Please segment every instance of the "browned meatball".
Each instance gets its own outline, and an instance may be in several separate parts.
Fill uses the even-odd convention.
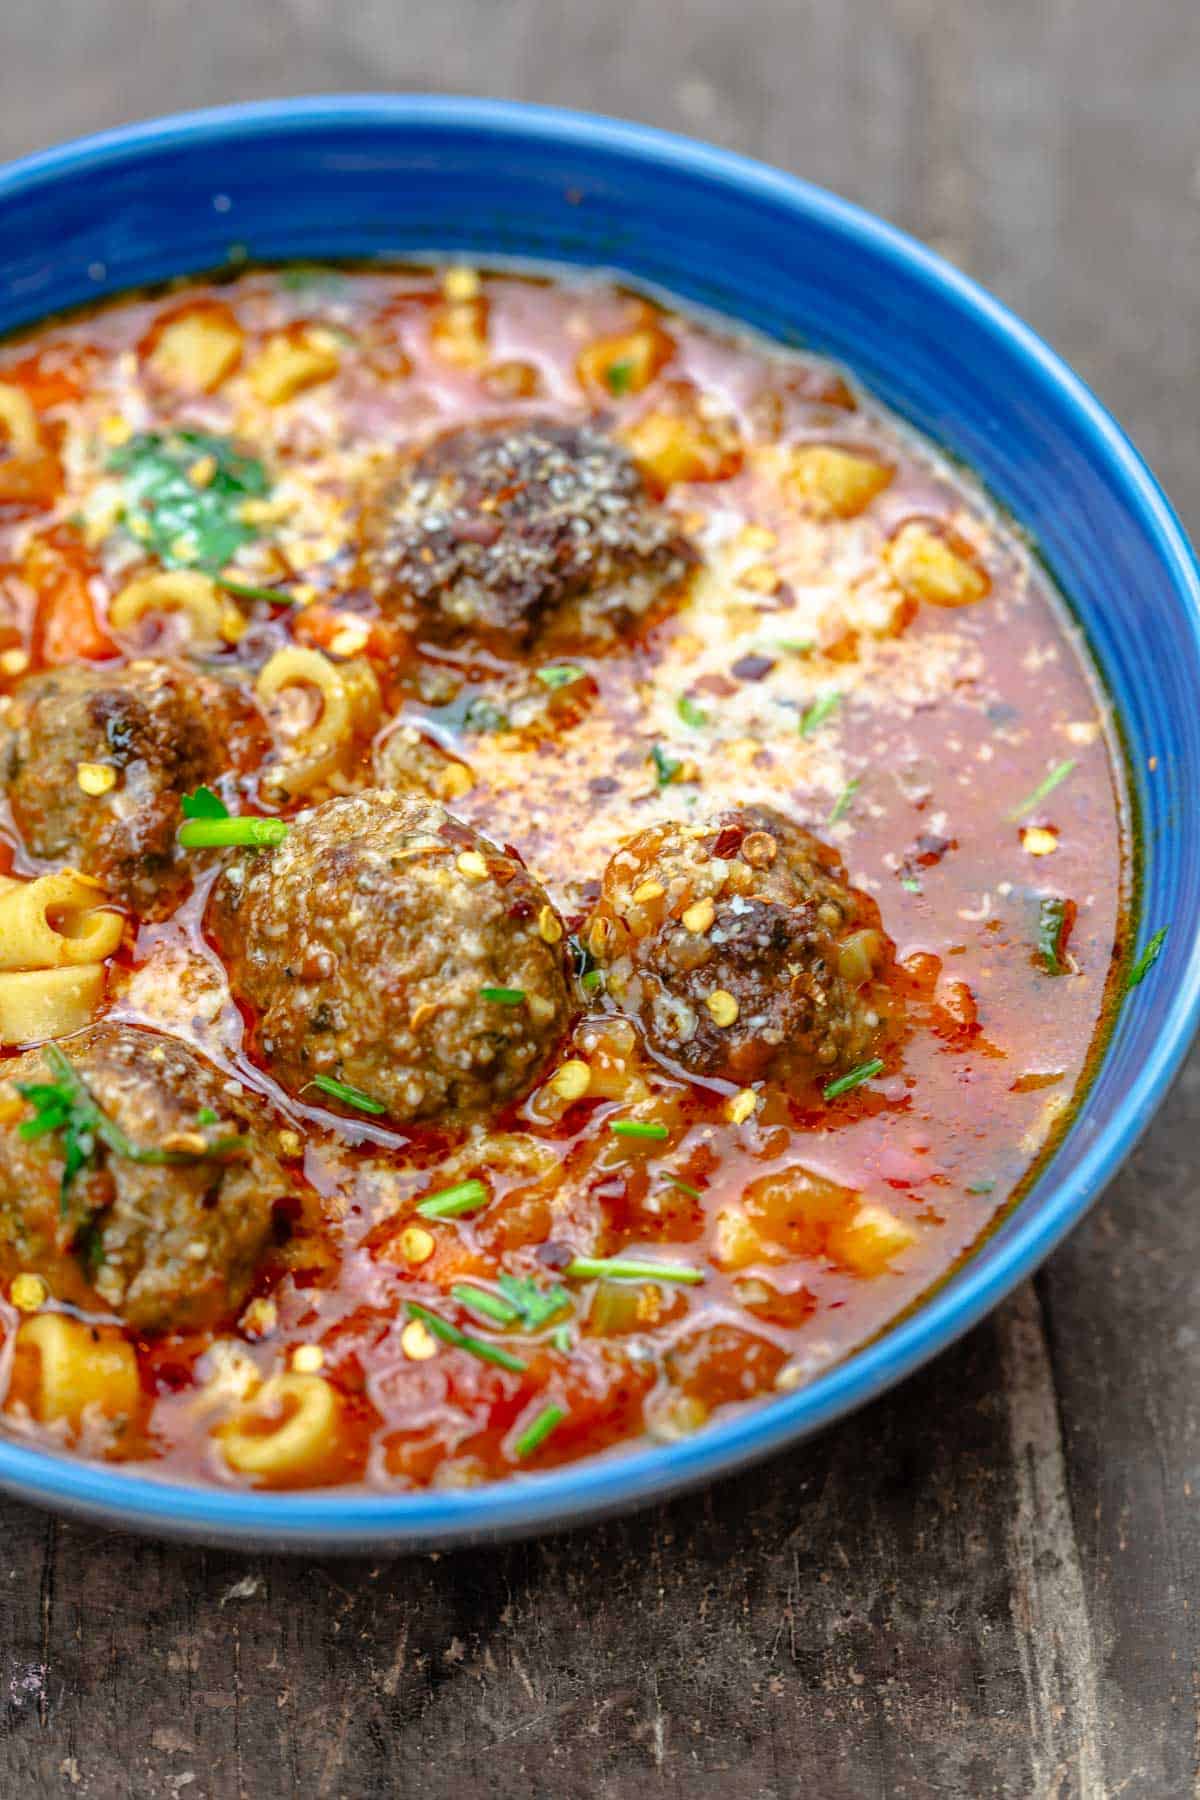
[[[14,819],[30,851],[40,859],[69,862],[100,881],[113,899],[150,918],[170,912],[186,892],[189,879],[186,856],[176,845],[181,796],[228,768],[234,714],[227,688],[207,677],[169,662],[138,660],[123,666],[72,666],[30,676],[16,691],[2,768]],[[76,778],[80,763],[113,770],[117,780],[106,793],[88,794]]]
[[[235,1313],[245,1298],[270,1230],[274,1204],[289,1194],[288,1180],[268,1145],[268,1120],[247,1091],[175,1038],[129,1026],[100,1024],[56,1047],[71,1067],[68,1073],[55,1060],[55,1048],[30,1051],[6,1063],[0,1089],[0,1239],[21,1268],[43,1273],[58,1292],[69,1260],[75,1262],[100,1299],[139,1330],[157,1331],[217,1324]],[[20,1127],[46,1115],[51,1086],[74,1105],[75,1130],[66,1123],[26,1138]],[[100,1108],[126,1151],[86,1127],[88,1102]],[[78,1172],[64,1173],[72,1138],[87,1152]]]
[[[499,849],[434,805],[377,790],[327,802],[300,816],[279,849],[249,855],[227,868],[215,888],[212,924],[236,994],[258,1011],[258,1047],[271,1072],[291,1093],[303,1093],[318,1076],[350,1085],[398,1122],[435,1117],[458,1122],[482,1116],[524,1094],[536,1080],[569,1022],[571,1009],[562,926],[545,893],[514,855]],[[336,1106],[339,1099],[318,1088],[310,1097]]]
[[[604,643],[642,615],[657,598],[682,582],[692,554],[673,523],[651,501],[642,476],[626,450],[590,427],[531,421],[492,428],[461,427],[435,440],[386,487],[368,519],[366,556],[373,584],[382,606],[425,635],[443,642],[469,636],[523,649],[533,642]]]
[[[746,1082],[769,1074],[787,1082],[824,1078],[861,1061],[881,1032],[875,979],[886,965],[889,949],[873,901],[848,887],[837,853],[770,808],[744,808],[697,826],[669,823],[648,829],[629,841],[610,861],[586,941],[606,969],[606,990],[617,1004],[639,1014],[651,1045],[693,1074]]]

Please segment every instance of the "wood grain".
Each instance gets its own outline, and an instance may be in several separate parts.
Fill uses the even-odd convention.
[[[381,1564],[244,1559],[142,1545],[0,1504],[0,1642],[4,1659],[0,1794],[94,1796],[369,1796],[755,1796],[765,1800],[994,1795],[1169,1800],[1198,1791],[1197,1453],[1200,1064],[1192,1063],[1145,1144],[1099,1211],[1014,1302],[898,1393],[766,1469],[637,1518],[527,1545]],[[1189,0],[872,0],[851,6],[813,0],[680,0],[654,8],[619,0],[446,0],[434,7],[316,1],[11,0],[0,22],[0,153],[168,108],[291,91],[391,86],[491,92],[637,116],[758,154],[834,187],[923,236],[999,292],[1060,347],[1133,430],[1187,518],[1200,518],[1200,461],[1190,393],[1200,354],[1200,10]]]

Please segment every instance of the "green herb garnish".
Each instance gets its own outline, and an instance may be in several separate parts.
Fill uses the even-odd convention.
[[[197,1123],[201,1125],[211,1125],[218,1122],[218,1115],[215,1110],[207,1106],[203,1106],[197,1110]]]
[[[526,998],[525,990],[513,987],[493,986],[484,986],[479,989],[480,997],[490,1002],[507,1006],[515,1006],[523,1004]]]
[[[386,1114],[387,1106],[354,1086],[320,1073],[305,1085],[315,1087],[331,1097],[353,1108],[374,1115]]]
[[[819,698],[801,715],[798,728],[800,735],[806,737],[812,735],[836,710],[840,704],[842,696],[839,690],[831,690]]]
[[[189,818],[179,829],[176,840],[184,849],[198,849],[239,846],[256,848],[277,847],[288,835],[290,827],[286,821],[275,818],[241,816],[237,817],[209,815]]]
[[[443,1218],[460,1216],[475,1211],[488,1200],[488,1191],[483,1181],[476,1178],[472,1178],[435,1193],[419,1203],[416,1208],[417,1212],[427,1218]]]
[[[827,1084],[823,1090],[823,1098],[829,1102],[855,1089],[881,1072],[885,1066],[882,1059],[874,1058],[858,1066],[843,1076]]]
[[[649,1121],[626,1119],[608,1120],[608,1128],[614,1135],[626,1138],[661,1141],[667,1139],[669,1135],[668,1127],[661,1123]]]
[[[455,1347],[466,1350],[480,1359],[515,1373],[524,1372],[528,1366],[525,1362],[496,1345],[465,1334],[433,1312],[415,1302],[409,1301],[406,1306],[409,1316],[420,1320],[434,1336]]]
[[[551,1340],[556,1350],[565,1355],[569,1355],[573,1347],[572,1332],[569,1324],[564,1324],[555,1328],[551,1335]]]
[[[535,671],[536,679],[552,692],[584,678],[586,671],[577,665],[564,664],[544,666]]]
[[[674,1282],[682,1284],[702,1284],[706,1278],[703,1271],[686,1265],[671,1264],[639,1259],[574,1257],[563,1271],[568,1278],[588,1279],[640,1280]]]
[[[967,1184],[966,1191],[974,1195],[985,1195],[991,1193],[995,1187],[995,1181],[990,1178],[986,1178]]]
[[[654,766],[657,785],[663,787],[673,782],[680,773],[683,766],[682,762],[668,755],[659,744],[654,744],[650,752],[650,759]]]
[[[703,728],[708,722],[708,715],[690,695],[683,694],[678,697],[676,707],[678,715],[685,724],[694,729]]]
[[[42,1059],[54,1079],[47,1083],[16,1083],[17,1091],[34,1107],[34,1114],[19,1125],[17,1134],[26,1141],[50,1133],[61,1133],[64,1163],[60,1184],[60,1205],[65,1214],[70,1186],[77,1175],[95,1161],[101,1146],[122,1159],[144,1165],[183,1166],[207,1160],[227,1159],[244,1151],[248,1140],[238,1134],[206,1141],[203,1148],[196,1151],[137,1146],[95,1100],[85,1081],[57,1044],[47,1043],[41,1047]]]
[[[188,820],[202,819],[215,820],[224,820],[230,817],[228,807],[212,789],[206,786],[200,786],[191,793],[184,794],[181,799],[181,810],[184,818]]]
[[[918,879],[910,875],[902,875],[900,879],[901,886],[908,891],[914,893],[919,894],[923,891]]]
[[[606,383],[613,397],[621,397],[628,393],[631,387],[635,372],[634,363],[627,358],[608,365],[604,371]]]
[[[828,816],[828,822],[831,826],[841,820],[849,810],[861,786],[861,779],[856,778],[848,782],[839,795]]]
[[[548,1403],[537,1415],[516,1440],[513,1447],[514,1456],[519,1460],[526,1459],[538,1449],[567,1416],[566,1410],[555,1403]]]
[[[675,1175],[668,1174],[663,1178],[668,1184],[680,1190],[696,1201],[701,1201],[703,1197],[698,1189]]]
[[[776,639],[772,641],[771,648],[782,650],[793,654],[802,655],[810,654],[816,647],[815,640]]]
[[[591,996],[604,990],[604,971],[596,968],[584,972],[579,978],[581,987]]]
[[[1033,791],[1005,815],[1007,822],[1013,823],[1018,821],[1040,803],[1063,781],[1070,775],[1076,766],[1075,759],[1069,759],[1055,765]]]
[[[501,1297],[473,1284],[457,1283],[450,1288],[451,1298],[477,1315],[490,1320],[503,1327],[514,1325],[520,1318],[519,1310]]]
[[[505,1298],[516,1310],[521,1322],[528,1331],[536,1331],[570,1304],[570,1297],[562,1287],[556,1284],[547,1289],[541,1289],[531,1277],[519,1277],[503,1274],[498,1277],[497,1284]]]
[[[1059,976],[1067,972],[1064,956],[1065,942],[1069,927],[1070,903],[1061,897],[1047,896],[1040,901],[1037,940],[1037,956],[1046,973],[1052,976]]]
[[[109,467],[124,477],[124,523],[138,541],[166,567],[194,567],[218,572],[245,545],[257,537],[257,530],[241,516],[244,501],[265,496],[270,486],[263,463],[236,451],[228,438],[187,429],[169,434],[141,433],[111,453]],[[201,486],[190,479],[189,472],[197,462],[211,460],[215,467],[210,479]]]
[[[293,605],[293,597],[285,590],[280,590],[228,578],[218,573],[214,578],[217,586],[235,597],[250,600],[263,600],[276,605]]]
[[[1125,983],[1126,994],[1138,986],[1156,962],[1160,954],[1170,927],[1164,926],[1155,932],[1129,971]]]
[[[508,716],[488,698],[476,695],[469,700],[462,714],[462,728],[468,732],[482,733],[506,730],[509,725]]]

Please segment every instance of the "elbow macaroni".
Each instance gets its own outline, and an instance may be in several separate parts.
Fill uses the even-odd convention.
[[[6,1405],[23,1404],[40,1424],[65,1423],[73,1434],[78,1434],[92,1412],[110,1419],[133,1417],[139,1407],[140,1387],[136,1355],[132,1346],[113,1328],[91,1326],[56,1312],[44,1312],[23,1321],[17,1331],[12,1378]]]
[[[336,1390],[320,1375],[289,1372],[270,1377],[217,1433],[226,1463],[237,1472],[251,1477],[260,1485],[285,1487],[316,1485],[335,1479],[345,1460],[342,1401]]]
[[[312,725],[294,732],[284,747],[284,765],[272,773],[273,784],[290,794],[307,793],[339,769],[356,739],[373,731],[381,713],[378,684],[368,662],[357,660],[338,665],[315,649],[292,645],[273,654],[261,671],[255,688],[266,710],[282,714],[281,699],[290,688],[314,690],[320,707]]]
[[[127,584],[113,600],[109,608],[109,622],[117,632],[129,631],[149,614],[179,613],[188,620],[192,644],[198,648],[214,648],[229,636],[231,610],[240,623],[240,614],[226,605],[215,582],[208,576],[196,571],[172,570],[144,575]]]
[[[17,456],[32,456],[41,448],[41,431],[37,414],[29,397],[19,386],[0,382],[0,425],[7,439],[12,453]]]
[[[117,949],[123,933],[122,915],[105,907],[105,894],[98,884],[72,869],[26,881],[0,876],[0,1045],[17,1045],[68,1035],[89,1023],[104,991],[104,960]]]

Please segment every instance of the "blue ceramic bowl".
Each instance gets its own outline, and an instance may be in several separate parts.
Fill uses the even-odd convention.
[[[511,104],[409,97],[360,97],[269,103],[168,119],[86,140],[25,160],[0,174],[0,330],[113,291],[241,258],[274,259],[454,252],[604,266],[845,362],[884,402],[969,465],[1032,535],[1082,623],[1125,730],[1141,840],[1140,939],[1168,920],[1171,930],[1157,969],[1126,1003],[1091,1090],[1069,1134],[1026,1198],[956,1275],[910,1318],[810,1386],[669,1447],[645,1448],[466,1493],[267,1495],[185,1486],[90,1465],[0,1439],[0,1485],[28,1499],[115,1525],[213,1543],[350,1549],[413,1548],[553,1527],[664,1496],[780,1450],[883,1392],[974,1324],[1043,1259],[1090,1206],[1145,1129],[1193,1038],[1200,1002],[1200,830],[1193,798],[1200,784],[1200,572],[1172,510],[1135,450],[1085,387],[1023,324],[953,269],[895,230],[824,192],[743,159],[634,125]]]

